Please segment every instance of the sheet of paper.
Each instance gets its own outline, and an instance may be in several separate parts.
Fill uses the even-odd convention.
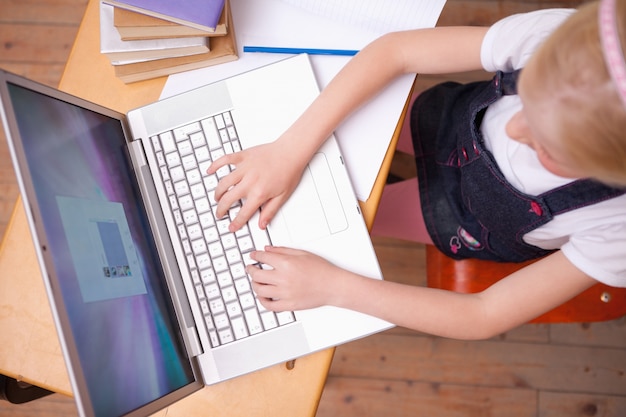
[[[170,76],[165,86],[161,96],[166,97],[252,69],[288,57],[280,54],[242,53],[243,45],[340,49],[360,49],[384,33],[395,29],[388,23],[380,30],[364,29],[356,25],[329,18],[302,5],[293,5],[288,2],[297,0],[231,0],[231,5],[240,59],[233,62]],[[414,75],[406,75],[398,79],[376,97],[356,112],[336,129],[335,133],[341,148],[358,198],[364,202],[369,196],[405,102],[410,93]],[[324,88],[348,61],[350,57],[313,55],[311,60],[320,88]],[[434,26],[444,5],[445,0],[411,0],[415,3],[428,4],[423,10],[416,10],[412,20],[415,28]],[[314,3],[324,0],[308,0]],[[393,0],[386,3],[406,0]],[[364,2],[374,4],[373,0]],[[386,18],[390,22],[395,20]]]
[[[378,33],[413,29],[417,27],[427,27],[434,26],[446,1],[395,0],[375,0],[281,0],[284,2],[296,6],[309,12],[340,23],[373,32]]]

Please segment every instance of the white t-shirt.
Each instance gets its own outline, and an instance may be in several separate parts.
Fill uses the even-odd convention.
[[[561,249],[566,257],[578,268],[596,280],[612,286],[626,287],[626,195],[556,216],[551,222],[524,235],[525,242],[546,249]],[[552,174],[541,165],[534,150],[508,137],[505,132],[506,123],[522,106],[518,96],[505,96],[488,108],[481,128],[486,146],[493,154],[504,175],[511,184],[519,190],[530,195],[537,195],[572,181]],[[494,24],[488,31],[482,44],[481,55],[482,66],[488,71],[510,71],[522,68],[540,44],[575,10],[571,9],[550,9],[510,16]]]

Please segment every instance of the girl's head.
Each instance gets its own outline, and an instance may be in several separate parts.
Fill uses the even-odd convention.
[[[626,91],[620,91],[609,70],[609,66],[618,64],[607,62],[601,43],[600,28],[607,23],[600,24],[598,15],[599,5],[595,2],[584,6],[557,29],[534,55],[522,72],[518,90],[524,106],[523,110],[510,121],[506,129],[512,137],[527,144],[535,149],[542,164],[549,170],[559,175],[570,177],[590,177],[611,185],[626,187]],[[626,0],[602,0],[616,2],[610,21],[613,29],[617,28],[620,58],[624,58],[626,43]]]

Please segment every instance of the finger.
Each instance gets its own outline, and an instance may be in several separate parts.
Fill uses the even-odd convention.
[[[219,218],[223,218],[226,214],[228,210],[245,197],[245,186],[242,186],[241,183],[233,186],[222,195],[218,197],[217,195],[213,197],[217,202],[216,216]]]
[[[277,294],[278,290],[276,286],[260,284],[253,282],[252,287],[256,297],[266,309],[274,311],[284,311],[290,309],[288,307],[289,303],[281,299]]]
[[[234,219],[232,219],[230,228],[228,229],[232,232],[236,231],[245,225],[261,206],[263,203],[263,201],[259,199],[255,199],[254,197],[248,197],[244,202]],[[260,223],[259,224],[260,229],[265,229],[265,227],[262,227]],[[260,212],[263,213],[263,210]]]
[[[259,228],[264,229],[266,228],[275,216],[278,211],[284,202],[284,198],[273,198],[265,203],[260,213],[259,220]]]
[[[219,169],[224,166],[229,165],[235,165],[241,161],[241,155],[238,153],[233,153],[231,154],[227,154],[222,156],[211,163],[208,168],[207,171],[208,174],[213,174]]]
[[[267,251],[272,247],[267,246],[264,250],[259,250],[251,252],[250,255],[251,259],[259,263],[263,264],[268,265],[273,268],[275,268],[276,255],[274,255]],[[263,271],[259,266],[251,265],[248,268],[251,270],[248,272],[251,276],[253,280],[267,284],[271,282],[264,281],[260,281],[260,278],[264,276]]]
[[[280,246],[267,246],[264,251],[258,251],[255,253],[263,253],[270,254],[269,257],[274,256],[271,254],[281,255],[292,256],[303,255],[308,252],[302,250],[288,247]],[[264,256],[266,255],[261,255]],[[261,262],[264,263],[266,262]]]
[[[280,300],[275,300],[270,298],[258,297],[257,295],[257,298],[264,308],[270,311],[277,312],[286,311],[290,309],[283,307],[284,303]]]
[[[218,202],[223,196],[226,193],[230,190],[236,185],[240,183],[243,177],[243,173],[235,169],[229,173],[225,176],[219,179],[217,186],[215,188],[215,198]]]
[[[274,284],[272,280],[272,274],[269,274],[259,266],[253,265],[249,265],[246,269],[246,271],[250,277],[253,285],[270,286]]]

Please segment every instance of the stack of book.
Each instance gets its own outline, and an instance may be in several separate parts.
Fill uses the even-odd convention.
[[[130,83],[232,61],[238,59],[233,23],[228,0],[187,0],[180,2],[168,0],[100,0],[100,12],[101,52],[109,58],[117,76],[126,83]]]

